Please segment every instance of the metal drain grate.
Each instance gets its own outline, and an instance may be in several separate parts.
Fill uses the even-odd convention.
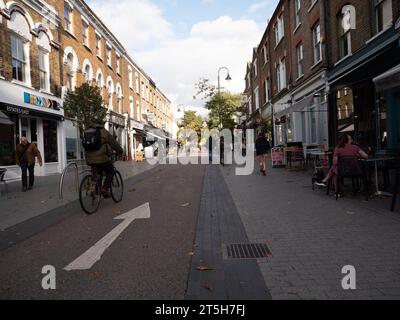
[[[255,259],[266,258],[271,257],[272,253],[266,243],[251,243],[249,244],[232,244],[226,245],[226,259]]]

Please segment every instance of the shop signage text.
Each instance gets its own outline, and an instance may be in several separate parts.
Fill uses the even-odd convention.
[[[7,106],[6,108],[7,112],[13,113],[16,114],[29,115],[29,110],[20,108],[19,107]]]
[[[60,110],[59,103],[56,101],[48,99],[43,97],[39,97],[25,92],[24,95],[24,102],[28,104],[34,105],[40,107],[56,110]]]

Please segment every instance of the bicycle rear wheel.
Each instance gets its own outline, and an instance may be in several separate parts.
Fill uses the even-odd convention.
[[[101,200],[101,194],[100,189],[96,180],[92,175],[87,175],[82,181],[80,187],[79,198],[81,207],[84,212],[90,215],[94,213],[98,210]]]
[[[121,174],[116,169],[115,171],[111,185],[111,194],[113,199],[115,203],[117,203],[121,202],[123,198],[124,188],[123,180]]]

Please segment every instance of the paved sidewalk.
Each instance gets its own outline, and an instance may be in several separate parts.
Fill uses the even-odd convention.
[[[393,213],[389,211],[389,200],[374,199],[369,202],[363,201],[362,196],[354,199],[350,191],[349,196],[336,201],[332,194],[329,198],[323,190],[312,191],[310,173],[289,172],[284,169],[270,169],[266,177],[256,174],[249,176],[235,176],[234,166],[222,168],[224,176],[251,242],[267,242],[274,256],[259,264],[267,286],[273,299],[400,299],[400,211]],[[340,272],[345,265],[355,266],[357,273],[357,289],[353,291],[342,290],[341,282],[344,276]]]
[[[5,230],[13,226],[52,210],[66,205],[77,200],[78,196],[75,180],[75,175],[74,170],[70,170],[66,176],[63,191],[63,200],[59,200],[59,184],[61,175],[59,174],[43,177],[35,177],[35,185],[33,190],[23,193],[21,190],[21,182],[17,181],[8,184],[8,193],[4,193],[0,198],[0,231]],[[145,162],[135,162],[129,161],[127,162],[117,162],[115,165],[122,175],[124,180],[151,169],[154,167]],[[83,179],[81,174],[80,179]]]
[[[244,227],[222,175],[218,165],[206,165],[198,219],[194,251],[186,296],[186,300],[270,300],[271,297],[264,283],[262,275],[256,261],[248,259],[240,260],[227,259],[223,253],[225,245],[232,244],[249,243]],[[198,271],[199,267],[211,268],[211,270]]]

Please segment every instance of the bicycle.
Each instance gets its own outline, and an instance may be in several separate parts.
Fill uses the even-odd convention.
[[[99,171],[97,167],[92,167],[92,171],[91,174],[85,176],[80,184],[79,195],[80,204],[83,211],[89,215],[94,214],[98,209],[102,200],[104,197],[101,190],[104,184],[105,176],[103,170]],[[113,178],[111,184],[111,196],[114,202],[117,203],[121,202],[123,198],[124,186],[122,177],[119,171],[113,166],[114,170]]]

